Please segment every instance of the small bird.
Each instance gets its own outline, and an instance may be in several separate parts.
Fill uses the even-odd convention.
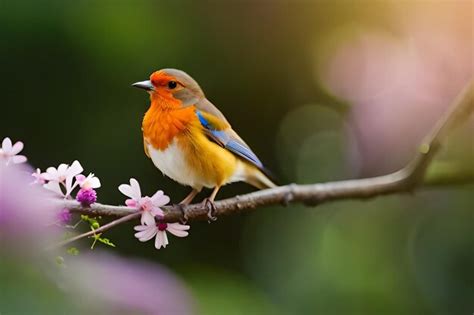
[[[208,217],[214,218],[213,213],[215,211],[214,200],[220,188],[229,183],[243,181],[260,189],[268,188],[276,186],[260,160],[238,134],[234,131],[226,118],[206,97],[197,82],[190,76],[181,70],[173,69],[162,69],[151,74],[149,80],[137,82],[131,86],[146,90],[150,96],[151,104],[142,121],[143,140],[145,153],[162,173],[182,185],[190,186],[193,190],[179,204],[184,205],[190,204],[195,197],[204,187],[213,189],[211,195],[202,201],[209,209]]]

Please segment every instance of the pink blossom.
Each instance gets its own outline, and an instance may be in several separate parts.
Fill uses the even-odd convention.
[[[49,182],[43,186],[47,189],[65,197],[69,197],[73,189],[77,186],[78,182],[74,181],[75,177],[81,173],[83,169],[80,163],[76,160],[70,166],[67,164],[60,164],[57,169],[53,167],[49,167],[44,174],[43,178]],[[61,188],[61,184],[65,189],[65,194]]]
[[[18,155],[19,152],[21,152],[24,146],[22,142],[20,141],[19,141],[14,144],[12,144],[11,138],[7,137],[5,138],[4,138],[2,142],[2,146],[0,149],[0,159],[1,159],[5,160],[5,164],[7,165],[11,163],[16,164],[23,163],[27,161],[27,158],[23,155]]]
[[[100,180],[92,173],[91,173],[86,177],[81,174],[76,176],[76,180],[80,187],[84,189],[93,189],[100,188],[101,186]]]
[[[161,247],[165,248],[169,243],[166,231],[178,237],[184,237],[188,236],[189,225],[185,225],[178,223],[169,223],[159,222],[157,223],[153,217],[146,216],[142,221],[142,225],[135,226],[134,229],[138,232],[134,234],[141,242],[145,242],[155,237],[155,248],[160,249]]]
[[[130,185],[123,184],[118,187],[119,191],[131,199],[125,200],[125,204],[130,207],[139,209],[143,211],[141,219],[142,225],[144,222],[146,216],[149,220],[154,219],[155,216],[164,216],[164,212],[159,208],[169,203],[170,199],[169,197],[165,195],[163,191],[159,190],[151,197],[146,196],[142,198],[140,186],[137,180],[131,177],[130,181]]]
[[[47,180],[51,181],[52,180],[60,182],[64,182],[67,178],[72,176],[73,177],[80,174],[83,170],[83,169],[80,163],[76,160],[69,166],[68,164],[64,164],[64,163],[59,165],[58,168],[50,167],[46,170],[46,174],[44,176]]]
[[[33,182],[33,184],[39,184],[44,185],[46,183],[46,179],[44,178],[44,174],[46,173],[42,173],[40,169],[38,167],[35,172],[30,175],[36,179]]]

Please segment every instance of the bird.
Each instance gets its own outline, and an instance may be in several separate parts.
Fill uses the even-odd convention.
[[[181,184],[193,188],[190,192],[178,205],[189,205],[203,188],[212,188],[212,193],[201,202],[209,209],[208,215],[210,219],[215,220],[215,199],[222,186],[235,182],[243,181],[259,189],[271,188],[276,187],[273,177],[256,155],[244,141],[232,128],[229,122],[220,110],[210,102],[197,82],[189,75],[182,70],[168,68],[156,71],[151,74],[148,80],[136,82],[131,86],[147,91],[150,99],[150,105],[143,118],[142,123],[143,142],[145,154],[151,159],[153,163],[164,175]]]

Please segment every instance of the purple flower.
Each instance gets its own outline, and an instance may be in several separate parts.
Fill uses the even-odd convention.
[[[65,208],[64,209],[63,208],[59,214],[58,212],[58,219],[61,223],[66,224],[70,222],[71,221],[72,215],[69,209]]]
[[[82,204],[82,206],[87,207],[96,202],[97,200],[97,194],[95,190],[91,188],[81,188],[78,192],[76,196],[76,200]]]

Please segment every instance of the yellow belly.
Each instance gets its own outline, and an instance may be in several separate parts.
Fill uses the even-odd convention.
[[[188,130],[175,137],[175,138],[165,150],[158,150],[148,143],[148,150],[151,158],[156,167],[160,169],[165,175],[182,184],[198,189],[205,187],[210,188],[223,185],[232,182],[244,180],[245,166],[243,162],[230,152],[217,144],[211,141],[199,130]]]

